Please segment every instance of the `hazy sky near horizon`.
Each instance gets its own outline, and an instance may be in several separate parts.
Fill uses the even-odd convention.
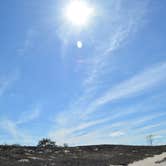
[[[166,144],[166,50],[166,24],[165,20],[166,14],[166,2],[162,0],[104,0],[84,0],[89,7],[93,9],[93,13],[86,24],[81,26],[74,25],[65,17],[67,8],[71,2],[70,0],[3,0],[0,3],[0,18],[1,22],[0,33],[0,144],[6,143],[11,144],[16,143],[30,145],[35,145],[40,138],[47,137],[56,140],[58,144],[68,143],[72,145],[95,144],[147,144],[146,139],[146,135],[154,134],[154,144]]]

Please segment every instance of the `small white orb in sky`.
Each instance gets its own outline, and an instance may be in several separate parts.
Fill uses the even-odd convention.
[[[77,41],[77,46],[78,48],[82,48],[83,47],[83,43],[81,41]]]
[[[87,25],[88,22],[94,11],[94,9],[90,7],[89,6],[85,1],[77,0],[72,0],[70,4],[66,7],[64,13],[65,11],[66,18],[74,25],[78,26],[82,26]]]

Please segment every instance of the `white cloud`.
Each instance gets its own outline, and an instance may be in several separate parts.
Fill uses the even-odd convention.
[[[123,142],[123,137],[128,133],[132,133],[135,135],[145,135],[148,133],[148,129],[154,128],[158,126],[157,124],[153,125],[150,126],[144,129],[144,124],[148,124],[154,120],[155,120],[163,116],[165,116],[165,113],[158,113],[158,112],[151,114],[147,114],[143,117],[141,116],[128,119],[120,119],[127,114],[134,113],[134,110],[132,112],[130,107],[128,112],[128,109],[123,109],[121,116],[116,116],[116,112],[115,115],[116,121],[111,122],[111,121],[115,118],[111,116],[106,118],[101,118],[101,120],[94,120],[96,119],[87,122],[83,122],[83,120],[74,121],[74,125],[72,125],[72,121],[69,117],[67,125],[62,126],[64,127],[59,126],[54,130],[50,130],[52,131],[48,134],[52,139],[56,139],[57,143],[63,144],[63,142],[67,142],[70,144],[81,144],[85,143],[89,144],[98,143],[106,142],[108,143],[112,143],[112,141],[115,143],[121,143],[120,140],[113,140],[113,139],[119,135],[122,139],[121,141]],[[133,109],[137,109],[135,110],[139,112],[139,108],[143,112],[147,111],[147,109],[144,105],[141,107],[139,104],[138,108],[134,107]],[[91,130],[87,129],[91,126],[96,127]],[[103,125],[100,125],[106,122],[109,122]],[[164,125],[161,122],[160,125]],[[150,108],[147,108],[151,110],[151,106]],[[98,125],[98,127],[94,126]],[[143,127],[138,127],[141,126]],[[76,133],[78,132],[79,134]]]
[[[91,58],[90,63],[91,61],[90,65],[86,79],[84,81],[85,88],[90,89],[96,85],[97,85],[100,80],[101,82],[101,80],[100,76],[108,71],[106,68],[110,61],[111,61],[111,57],[114,55],[114,51],[117,50],[123,45],[128,42],[129,37],[134,33],[143,25],[144,25],[144,18],[148,9],[148,1],[146,0],[142,2],[143,1],[135,2],[137,1],[130,2],[130,7],[124,7],[124,1],[118,0],[114,0],[110,3],[112,4],[112,9],[107,9],[110,11],[105,11],[108,15],[103,14],[103,20],[105,20],[102,24],[102,29],[104,29],[103,36],[105,36],[101,39],[95,38],[96,42],[97,40],[95,55]],[[101,32],[98,33],[102,33],[102,30]],[[128,3],[127,0],[126,3]]]
[[[110,94],[105,94],[100,98],[95,101],[91,102],[91,103],[88,107],[87,105],[87,101],[90,101],[92,97],[93,98],[95,94],[97,89],[100,87],[96,84],[98,84],[98,80],[102,80],[101,77],[101,72],[105,72],[108,70],[104,68],[107,64],[109,62],[108,58],[112,56],[114,50],[116,50],[123,44],[127,41],[131,33],[140,27],[142,22],[143,18],[145,15],[147,8],[148,1],[137,3],[136,2],[132,3],[131,8],[126,8],[121,0],[115,1],[115,0],[110,3],[114,6],[111,7],[114,8],[110,11],[112,16],[115,16],[110,20],[111,28],[104,36],[105,38],[95,46],[98,48],[99,46],[100,50],[96,49],[95,55],[92,56],[90,65],[88,65],[88,67],[87,71],[88,75],[87,76],[83,82],[84,86],[84,91],[85,93],[74,103],[72,103],[72,107],[67,110],[72,110],[69,114],[73,114],[73,110],[76,110],[77,110],[78,113],[80,109],[80,115],[85,113],[85,111],[88,115],[91,111],[95,111],[97,107],[108,100],[112,100],[110,98]],[[113,93],[117,91],[118,90],[118,94],[113,94],[111,97],[114,99],[120,97],[121,93],[121,89],[117,90],[116,89],[117,88],[122,88],[120,87],[114,87],[115,89],[113,92]],[[107,18],[104,23],[108,28],[108,17],[104,15],[103,17],[107,17]],[[124,10],[128,14],[126,15],[123,14]],[[126,93],[128,92],[124,92],[124,88],[122,93]],[[101,40],[99,39],[95,39],[96,41]],[[133,9],[133,5],[134,7],[134,12]],[[133,90],[131,91],[134,91],[134,87]],[[103,27],[104,29],[104,24]]]
[[[31,28],[31,29],[28,30],[25,37],[25,40],[20,48],[17,49],[18,54],[21,55],[25,55],[26,52],[31,48],[32,48],[34,40],[35,34],[36,36],[37,31]]]
[[[14,143],[23,144],[30,145],[33,141],[32,137],[27,133],[19,128],[16,123],[8,119],[3,119],[5,120],[1,120],[0,125],[0,129],[3,130],[11,136],[11,138],[4,141],[8,141],[5,143],[12,144],[16,144]]]
[[[14,72],[13,73],[8,75],[9,76],[0,76],[0,96],[2,96],[11,86],[18,78],[18,71]]]
[[[152,109],[153,105],[148,108],[146,107],[142,108],[142,105],[135,106],[134,108],[130,108],[126,110],[124,108],[123,112],[116,113],[109,117],[103,118],[100,120],[95,119],[86,121],[87,118],[89,118],[89,114],[95,113],[96,110],[103,105],[116,99],[122,99],[126,97],[131,97],[132,95],[139,94],[142,92],[162,83],[165,79],[165,75],[163,74],[166,69],[166,63],[161,63],[151,67],[146,70],[119,84],[109,90],[102,96],[92,102],[85,110],[80,107],[77,107],[71,110],[71,116],[69,111],[64,113],[63,112],[63,116],[59,116],[59,125],[57,122],[58,128],[52,131],[48,134],[52,138],[56,138],[57,142],[67,142],[72,144],[76,141],[75,143],[79,141],[84,142],[85,140],[90,143],[93,140],[89,139],[95,135],[97,137],[93,139],[100,141],[98,137],[102,136],[109,137],[103,133],[110,133],[109,129],[113,130],[115,128],[126,131],[122,133],[129,132],[139,126],[144,124],[146,122],[151,121],[165,115],[166,114],[160,113],[156,113],[151,115],[147,115],[143,118],[137,117],[133,119],[127,119],[125,120],[117,126],[115,122],[111,124],[111,120],[115,118],[119,118],[129,114],[135,113],[140,111],[144,112],[143,110],[147,111],[148,109]],[[104,128],[100,126],[96,131],[90,131],[90,134],[87,129],[90,127],[102,124],[109,121],[109,125],[107,123]],[[75,135],[75,132],[80,132],[86,131],[84,135],[79,136]],[[138,134],[143,129],[139,128],[136,133]],[[111,137],[115,137],[117,133],[110,135]],[[65,118],[65,120],[61,122],[61,117]],[[143,105],[147,104],[145,102]],[[122,134],[121,132],[117,134]],[[108,142],[110,140],[105,140]],[[81,110],[76,109],[78,108]],[[125,135],[120,135],[123,136]]]
[[[23,124],[31,122],[31,121],[36,119],[40,116],[41,110],[42,109],[38,106],[37,106],[32,109],[32,110],[27,112],[23,112],[19,117],[18,120],[11,120],[7,118],[1,118],[0,121],[1,119],[0,125],[0,129],[4,131],[9,134],[12,138],[9,140],[7,140],[9,144],[10,143],[16,143],[30,145],[35,142],[34,141],[33,136],[32,136],[25,130],[20,128]]]
[[[8,87],[9,83],[9,82],[5,80],[3,82],[1,79],[0,84],[0,96],[2,96]]]
[[[11,121],[7,119],[6,120],[2,120],[0,124],[0,127],[9,133],[15,138],[18,138],[19,134],[18,133],[16,124]]]
[[[133,108],[118,112],[114,112],[110,117],[101,117],[101,120],[96,120],[96,111],[106,104],[110,103],[114,100],[119,100],[141,94],[150,89],[161,84],[166,78],[164,74],[163,74],[166,69],[166,62],[155,65],[136,74],[134,76],[123,81],[109,89],[104,93],[97,98],[96,97],[96,92],[99,87],[99,81],[102,80],[102,74],[108,72],[109,69],[104,68],[109,64],[110,58],[114,53],[114,51],[119,49],[124,44],[129,41],[129,36],[138,29],[142,25],[147,8],[148,1],[132,2],[132,5],[124,7],[123,1],[119,0],[120,1],[115,0],[111,2],[118,8],[111,10],[110,9],[109,18],[111,14],[113,16],[109,22],[111,25],[109,30],[107,29],[102,36],[103,38],[95,39],[96,43],[96,49],[93,55],[88,59],[87,72],[88,73],[83,82],[84,88],[84,94],[79,97],[76,101],[72,102],[70,106],[62,113],[56,116],[56,128],[51,129],[49,132],[49,136],[54,139],[55,138],[59,143],[67,142],[71,144],[90,143],[101,143],[102,141],[109,142],[111,141],[110,137],[113,138],[117,136],[124,136],[128,130],[126,127],[132,128],[152,119],[160,115],[154,115],[140,119],[133,119],[125,121],[120,121],[111,124],[111,120],[130,114],[138,112],[141,106],[137,109]],[[108,16],[103,25],[103,30],[105,25],[108,29]],[[91,127],[94,127],[91,131],[87,130]],[[78,132],[82,133],[82,135],[76,134]],[[109,133],[113,134],[108,137]],[[96,130],[95,126],[99,126]],[[125,11],[126,15],[123,15]],[[92,35],[89,32],[88,35]],[[106,122],[110,122],[109,124]]]
[[[39,106],[35,106],[35,107],[30,110],[31,111],[26,111],[21,114],[18,120],[17,122],[16,120],[16,124],[19,125],[26,123],[27,123],[38,118],[39,118],[41,112],[41,108]]]
[[[119,137],[125,135],[125,133],[121,131],[116,131],[111,133],[110,132],[110,137]]]
[[[127,97],[131,97],[133,95],[137,94],[137,95],[141,93],[141,92],[145,92],[146,90],[150,89],[154,86],[158,85],[164,81],[165,81],[166,75],[165,77],[164,71],[166,71],[166,62],[162,63],[158,63],[160,64],[153,66],[146,70],[142,72],[123,82],[115,86],[108,90],[107,91],[106,93],[94,101],[89,107],[86,112],[87,112],[87,114],[94,112],[99,107],[114,100],[122,99]]]
[[[62,140],[65,140],[65,138],[73,137],[75,132],[81,131],[93,126],[101,124],[110,120],[110,117],[107,117],[107,118],[96,120],[85,122],[83,122],[76,125],[78,126],[73,126],[70,128],[66,128],[66,125],[65,128],[64,128],[60,126],[59,125],[60,129],[53,131],[55,130],[51,131],[50,130],[49,137],[53,138],[57,138],[58,140],[59,141],[63,143]]]

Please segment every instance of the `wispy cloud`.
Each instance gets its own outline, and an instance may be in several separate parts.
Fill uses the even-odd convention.
[[[110,140],[116,143],[116,137],[125,137],[130,131],[139,126],[140,128],[137,133],[141,132],[142,128],[140,126],[145,124],[145,122],[149,122],[162,116],[159,112],[150,116],[146,113],[144,118],[140,117],[125,119],[122,118],[133,114],[146,112],[153,109],[151,107],[145,106],[147,103],[142,104],[128,108],[119,109],[115,108],[114,111],[110,110],[107,115],[102,114],[104,105],[110,104],[115,100],[121,100],[135,96],[141,95],[164,83],[166,79],[164,72],[166,69],[166,62],[158,63],[143,69],[143,70],[136,73],[132,76],[112,86],[103,93],[96,93],[100,87],[99,82],[104,80],[102,74],[110,71],[106,67],[110,62],[115,50],[117,50],[123,45],[129,41],[130,35],[137,31],[144,22],[144,18],[147,11],[148,3],[150,1],[140,1],[138,2],[134,1],[130,7],[123,6],[123,1],[119,0],[120,1],[112,1],[113,6],[114,6],[111,14],[114,18],[110,22],[112,25],[109,30],[104,28],[108,26],[108,17],[107,20],[107,26],[104,27],[104,21],[103,24],[103,29],[106,30],[102,36],[104,36],[103,38],[95,39],[96,43],[96,47],[94,53],[90,58],[88,56],[88,65],[86,67],[87,74],[82,83],[83,85],[84,93],[73,102],[63,112],[56,115],[55,122],[56,127],[51,129],[48,134],[48,136],[54,139],[55,138],[58,143],[62,143],[67,142],[73,144],[78,144],[85,143],[90,144],[101,143],[102,140],[106,143],[110,143]],[[149,125],[149,129],[153,127]]]
[[[14,72],[10,74],[5,74],[5,76],[0,76],[0,97],[7,91],[18,78],[19,76],[19,72],[17,71],[15,72]]]
[[[35,106],[32,110],[28,111],[22,113],[19,118],[16,122],[17,126],[18,125],[22,124],[27,123],[36,119],[39,118],[41,112],[41,108],[39,106]]]
[[[112,132],[110,135],[110,137],[119,137],[125,135],[125,133],[121,131],[114,131],[116,132]]]
[[[124,110],[123,112],[117,113],[116,113],[110,117],[104,118],[98,120],[91,118],[94,120],[88,120],[88,121],[85,119],[89,118],[89,114],[93,114],[93,116],[96,110],[97,110],[104,105],[113,101],[114,100],[118,100],[133,96],[134,95],[140,95],[141,93],[151,89],[153,87],[157,86],[161,84],[165,81],[165,75],[163,74],[166,69],[166,63],[163,62],[153,66],[137,74],[125,81],[113,87],[100,97],[96,99],[91,101],[91,103],[87,106],[86,110],[82,109],[79,107],[77,107],[73,110],[71,110],[72,114],[70,117],[70,112],[66,112],[65,114],[67,118],[65,123],[60,124],[59,128],[60,127],[57,131],[51,131],[50,136],[55,138],[59,138],[62,140],[67,141],[66,138],[70,138],[69,140],[72,141],[72,139],[71,138],[76,139],[73,137],[75,137],[74,133],[80,131],[85,131],[89,128],[93,126],[104,124],[109,129],[109,125],[105,122],[108,122],[114,119],[122,117],[125,115],[129,115],[134,113],[139,112],[140,109],[144,109],[139,105],[138,104],[138,109],[135,107],[128,110]],[[126,123],[123,119],[123,124],[121,124],[118,128],[122,133],[122,129],[124,129],[124,131],[129,131],[129,128],[133,128],[144,124],[144,122],[147,122],[159,117],[163,116],[164,115],[160,113],[156,113],[151,115],[147,114],[144,118],[140,118],[130,119],[131,120],[126,119]],[[102,128],[101,130],[102,133],[98,132],[95,132],[96,136],[102,135],[103,137],[103,131],[106,133]],[[67,126],[65,125],[69,123],[69,121],[71,121],[71,125]],[[111,127],[113,130],[114,123],[112,123]],[[73,116],[77,116],[76,120],[75,118],[74,120]],[[130,126],[132,127],[125,128],[123,127]],[[91,134],[89,132],[88,137],[88,139]],[[144,110],[148,108],[146,107],[145,106]],[[93,136],[94,133],[91,130]],[[139,130],[137,130],[138,134]],[[80,110],[76,109],[79,108]],[[81,140],[81,138],[78,139]],[[60,118],[59,121],[61,120]],[[116,129],[116,124],[115,127]],[[142,130],[141,128],[140,131]]]
[[[98,107],[114,100],[116,100],[132,96],[133,95],[137,94],[137,95],[141,93],[141,92],[145,92],[146,90],[150,89],[154,86],[158,85],[158,83],[162,83],[162,81],[165,81],[166,76],[163,74],[166,69],[166,61],[165,63],[161,63],[153,66],[146,70],[142,72],[123,82],[117,85],[110,89],[104,94],[90,105],[89,109],[86,111],[88,114],[94,112]]]
[[[87,68],[87,75],[83,81],[84,88],[84,93],[80,98],[75,101],[77,102],[70,104],[72,105],[71,107],[78,110],[82,107],[81,112],[85,112],[85,110],[89,113],[94,110],[99,106],[101,102],[104,102],[108,96],[107,94],[103,95],[103,99],[102,97],[95,101],[91,102],[92,104],[87,108],[87,101],[91,100],[95,95],[97,91],[100,87],[101,86],[97,84],[102,80],[102,73],[108,72],[110,70],[105,68],[110,60],[109,58],[111,58],[114,53],[114,51],[120,48],[124,43],[128,42],[129,36],[139,28],[140,26],[144,19],[143,19],[147,10],[148,1],[137,3],[136,2],[132,3],[131,8],[129,7],[124,7],[123,1],[119,0],[117,1],[113,1],[111,2],[112,6],[111,14],[114,18],[108,18],[103,12],[103,20],[106,16],[106,19],[103,24],[102,28],[106,30],[106,32],[104,32],[104,38],[103,39],[99,39],[95,38],[96,43],[96,48],[92,57],[89,59],[90,63],[86,66]],[[108,20],[111,25],[111,30],[110,28],[108,33]],[[116,88],[122,88],[118,85],[119,86],[114,88],[115,93],[116,93]],[[116,94],[113,94],[112,97],[116,98]],[[124,12],[128,13],[125,15],[122,13]],[[117,92],[119,96],[121,92]],[[101,40],[101,42],[97,41]],[[134,83],[134,79],[133,77],[133,81]],[[131,83],[132,85],[132,81],[131,79]],[[131,91],[134,91],[134,87],[133,90]],[[125,83],[128,84],[128,82]],[[134,12],[133,10],[134,7]],[[121,85],[124,86],[126,85]]]
[[[16,127],[15,123],[14,123],[11,121],[7,119],[6,120],[2,120],[0,124],[1,128],[2,128],[9,133],[15,138],[18,138],[19,134],[18,133],[17,127]]]
[[[6,139],[7,143],[14,144],[12,143],[25,144],[30,145],[33,141],[31,136],[27,133],[19,128],[15,122],[8,119],[3,119],[2,121],[1,119],[0,125],[0,129],[4,131],[9,135],[10,135],[10,140],[7,139],[7,141]]]
[[[5,80],[1,80],[0,83],[0,96],[2,96],[4,92],[5,92],[9,85],[9,81]]]
[[[116,0],[114,0],[110,3],[112,4],[112,9],[107,14],[109,13],[109,17],[107,16],[103,13],[103,17],[105,17],[105,22],[103,22],[102,29],[106,30],[105,31],[103,35],[104,37],[100,39],[95,38],[97,44],[95,44],[96,46],[96,52],[95,50],[94,55],[90,60],[90,65],[87,76],[83,83],[86,89],[90,89],[96,85],[99,81],[102,74],[108,72],[106,68],[111,60],[111,58],[114,54],[114,51],[118,50],[119,48],[129,41],[128,38],[140,28],[144,23],[146,13],[147,13],[149,1],[138,1],[140,2],[133,1],[130,5],[132,6],[128,7],[124,7],[124,2],[120,0],[114,1]],[[110,27],[108,30],[108,26]],[[134,12],[133,10],[134,7]]]
[[[35,36],[37,32],[33,29],[32,28],[28,30],[25,37],[25,41],[23,43],[20,47],[20,48],[17,49],[17,53],[20,55],[25,55],[25,54],[29,49],[33,47],[34,40],[34,36]]]
[[[12,137],[9,142],[13,143],[30,144],[34,143],[33,138],[29,133],[19,127],[22,126],[26,123],[30,123],[30,122],[39,118],[41,112],[41,108],[37,106],[31,109],[33,110],[30,111],[25,111],[19,116],[18,120],[11,120],[7,118],[1,118],[0,126],[0,130],[4,130],[7,133]]]

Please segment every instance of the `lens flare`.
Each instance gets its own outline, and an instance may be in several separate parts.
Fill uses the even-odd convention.
[[[83,47],[83,43],[81,41],[77,41],[77,46],[78,48],[82,48]]]

